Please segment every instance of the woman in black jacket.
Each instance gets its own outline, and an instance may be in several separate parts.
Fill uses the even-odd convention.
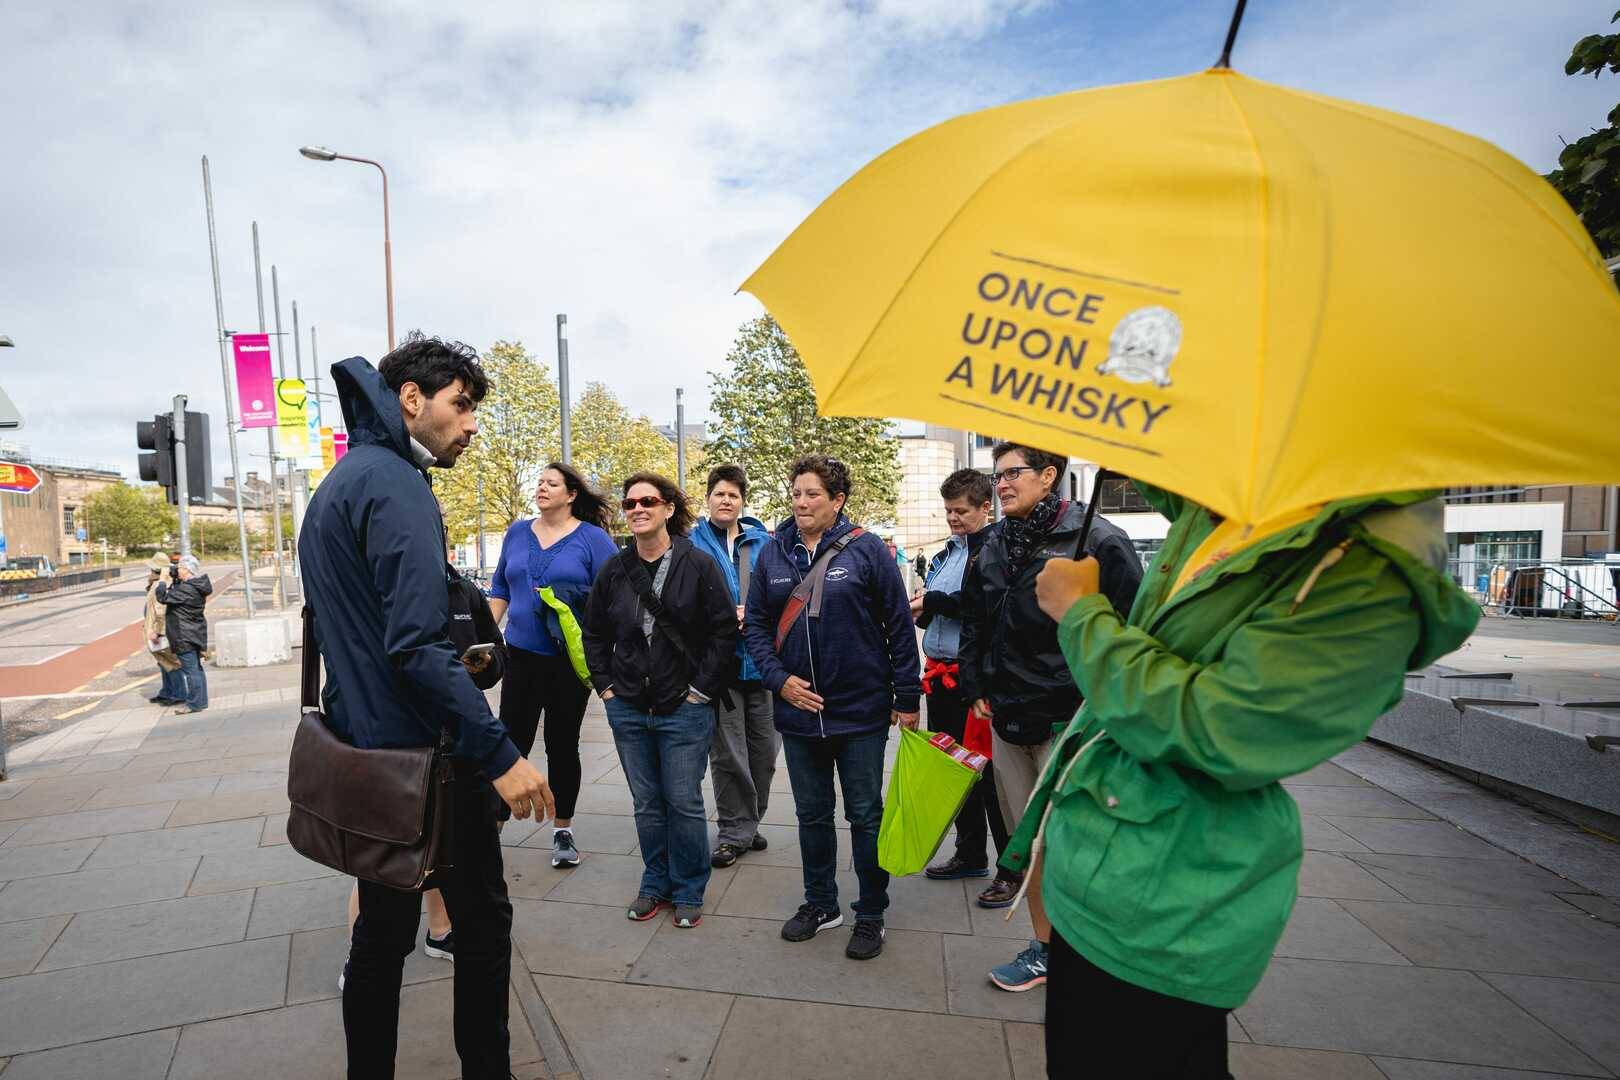
[[[697,926],[710,869],[706,813],[701,788],[716,718],[710,699],[723,691],[734,662],[737,627],[736,611],[722,568],[684,538],[693,521],[684,493],[669,479],[644,471],[625,480],[622,507],[635,542],[601,568],[587,603],[584,645],[593,685],[604,701],[619,757],[631,790],[644,871],[638,894],[628,909],[628,918],[644,922],[672,904],[677,928]]]

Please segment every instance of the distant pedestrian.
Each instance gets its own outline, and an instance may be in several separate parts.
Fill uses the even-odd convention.
[[[207,681],[202,665],[202,656],[208,646],[208,632],[205,608],[207,597],[213,592],[211,582],[194,556],[185,555],[170,571],[171,582],[158,581],[153,591],[156,602],[166,606],[165,622],[168,641],[179,662],[185,685],[185,706],[181,713],[197,713],[208,707]]]
[[[349,451],[321,484],[304,517],[299,552],[304,587],[327,677],[322,692],[323,715],[337,736],[360,749],[434,746],[446,731],[454,738],[450,848],[454,863],[434,869],[428,881],[440,888],[455,929],[454,1035],[464,1077],[508,1076],[511,918],[496,821],[503,803],[516,817],[543,817],[553,806],[546,778],[521,756],[457,654],[449,636],[449,594],[442,517],[427,478],[428,467],[450,468],[478,431],[475,412],[489,385],[473,350],[413,333],[376,368],[355,356],[331,368],[350,434]],[[343,986],[343,1013],[350,1077],[394,1076],[403,962],[414,948],[423,900],[421,894],[362,880]]]
[[[146,590],[144,629],[148,648],[159,668],[160,682],[158,693],[148,701],[165,706],[181,704],[186,698],[185,682],[180,663],[167,638],[166,617],[166,606],[157,600],[156,590],[171,568],[171,560],[166,554],[153,554],[148,562],[149,574]]]
[[[1083,699],[1059,645],[1057,624],[1036,602],[1036,580],[1046,562],[1093,556],[1101,566],[1100,591],[1122,617],[1129,613],[1142,578],[1142,565],[1125,532],[1097,515],[1080,551],[1080,529],[1086,508],[1057,495],[1068,464],[1065,456],[1004,441],[993,448],[993,482],[1005,516],[989,529],[962,589],[964,616],[960,648],[963,692],[991,722],[996,789],[1006,829],[1015,830],[1059,731],[1070,722]],[[1015,959],[992,970],[990,979],[998,988],[1019,993],[1046,983],[1050,934],[1044,930],[1038,895],[1029,901],[1038,936]]]
[[[585,646],[593,682],[603,700],[621,764],[633,798],[635,823],[644,869],[638,889],[627,910],[629,919],[646,922],[671,905],[676,928],[692,928],[700,922],[704,893],[711,872],[705,807],[701,786],[715,727],[714,698],[725,688],[734,667],[737,624],[732,595],[719,564],[684,537],[693,523],[684,492],[664,476],[642,471],[624,480],[622,507],[635,542],[603,567],[589,596],[585,626]]]
[[[964,581],[983,543],[991,509],[992,490],[989,478],[977,469],[965,468],[952,473],[939,488],[952,536],[945,549],[936,556],[927,577],[926,591],[912,601],[912,611],[925,631],[922,645],[925,659],[923,686],[928,697],[928,730],[947,733],[959,742],[964,742],[972,699],[964,694],[960,664]],[[924,871],[929,879],[943,881],[990,876],[987,840],[993,838],[998,857],[1006,849],[1008,834],[998,797],[992,760],[967,796],[955,820],[956,839],[953,855]],[[998,869],[993,881],[977,895],[978,906],[992,910],[1012,905],[1022,874]]]
[[[606,500],[570,465],[553,461],[542,471],[534,494],[539,515],[518,520],[507,530],[491,585],[490,608],[498,624],[505,616],[508,663],[500,700],[500,718],[520,751],[528,757],[539,733],[543,732],[546,762],[556,803],[551,862],[554,867],[576,867],[581,859],[572,824],[582,780],[579,737],[590,689],[571,663],[570,650],[582,651],[581,626],[590,589],[601,568],[619,552],[607,528],[612,519]],[[570,613],[566,623],[552,604],[560,604]],[[541,589],[550,589],[550,600],[541,595]]]
[[[850,470],[837,459],[812,454],[793,463],[789,477],[793,519],[784,522],[758,558],[745,610],[745,635],[749,652],[775,696],[776,725],[782,735],[799,828],[805,902],[780,930],[785,940],[801,942],[844,922],[837,889],[837,831],[834,825],[834,772],[841,785],[859,892],[853,907],[856,923],[845,953],[852,959],[871,959],[882,953],[889,875],[877,862],[877,839],[883,811],[882,792],[884,751],[890,725],[917,727],[920,694],[918,649],[901,569],[882,541],[851,523],[843,512],[851,490]]]
[[[780,741],[774,726],[772,693],[763,686],[759,671],[739,636],[735,664],[728,677],[727,689],[717,699],[717,720],[710,761],[717,810],[718,840],[710,860],[715,869],[730,866],[745,852],[765,850],[767,842],[758,825],[767,809]],[[708,516],[695,526],[691,535],[694,545],[714,558],[725,574],[741,626],[749,586],[759,551],[771,540],[761,521],[743,515],[748,487],[745,471],[736,464],[721,464],[710,471],[707,482]]]

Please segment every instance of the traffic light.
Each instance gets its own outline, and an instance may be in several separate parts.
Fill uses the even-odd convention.
[[[188,502],[193,505],[206,504],[209,500],[213,488],[212,461],[209,438],[209,416],[205,414],[188,411],[184,415],[186,424],[185,439],[185,448]]]
[[[142,481],[158,483],[164,487],[170,502],[176,501],[174,490],[175,481],[172,429],[172,418],[170,414],[157,414],[152,421],[137,422],[137,444],[140,449],[147,452],[139,455],[139,477]]]
[[[172,414],[164,413],[154,415],[153,421],[137,422],[137,442],[140,449],[147,452],[139,455],[139,476],[141,480],[160,484],[165,490],[167,500],[172,504],[177,503],[177,466]],[[212,463],[210,450],[209,421],[207,414],[186,411],[185,416],[185,438],[184,442],[188,505],[206,504],[212,491]]]

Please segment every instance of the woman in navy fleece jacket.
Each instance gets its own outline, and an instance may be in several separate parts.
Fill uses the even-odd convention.
[[[845,954],[865,960],[881,952],[889,875],[877,863],[877,835],[882,816],[882,766],[888,730],[893,722],[916,727],[920,693],[919,658],[909,600],[898,569],[881,539],[866,532],[835,552],[838,542],[856,528],[842,513],[850,488],[849,469],[837,460],[813,454],[794,463],[791,470],[793,520],[783,523],[758,555],[745,610],[744,638],[765,686],[775,694],[775,725],[781,733],[798,817],[806,902],[781,930],[787,941],[802,941],[843,922],[835,878],[837,856],[833,785],[835,769],[842,787],[860,892],[853,908],[857,924]],[[776,645],[778,623],[794,587],[823,559],[828,560],[819,618],[804,610],[787,630],[779,652]]]

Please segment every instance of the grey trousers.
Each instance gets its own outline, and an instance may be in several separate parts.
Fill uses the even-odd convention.
[[[731,687],[732,710],[717,701],[717,722],[711,748],[711,767],[718,821],[718,842],[747,849],[754,839],[761,818],[766,811],[780,743],[773,721],[773,696],[756,680]]]

